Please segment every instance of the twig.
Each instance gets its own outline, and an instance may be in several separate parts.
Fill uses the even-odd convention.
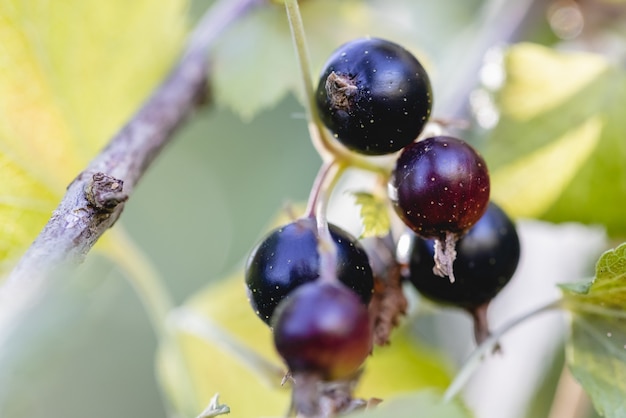
[[[260,0],[219,1],[208,11],[191,36],[184,54],[169,76],[136,114],[76,178],[67,188],[67,192],[45,227],[8,277],[8,284],[18,281],[29,281],[64,261],[81,262],[98,239],[119,217],[126,199],[151,163],[167,143],[171,140],[176,129],[205,98],[206,78],[208,71],[208,50],[222,30]],[[99,181],[103,178],[116,185],[115,189],[103,187]]]
[[[97,240],[119,219],[125,202],[132,193],[135,186],[155,158],[173,137],[175,130],[205,100],[208,69],[208,51],[217,38],[228,26],[262,0],[220,0],[209,9],[190,37],[183,55],[168,77],[130,120],[111,140],[108,144],[73,181],[68,187],[65,195],[44,228],[7,278],[0,290],[0,347],[8,331],[6,327],[13,317],[33,303],[40,288],[63,266],[80,264]]]

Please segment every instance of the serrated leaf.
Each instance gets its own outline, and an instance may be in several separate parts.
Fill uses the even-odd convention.
[[[384,236],[390,231],[390,222],[388,202],[386,198],[365,192],[354,192],[355,202],[360,208],[360,213],[363,229],[360,238],[364,238],[380,236]]]
[[[601,256],[597,264],[595,278],[587,285],[563,287],[566,304],[572,312],[572,334],[567,346],[567,362],[573,374],[591,397],[598,412],[604,417],[624,417],[626,412],[626,346],[626,242],[613,250],[608,251]]]
[[[566,288],[567,292],[566,295],[568,302],[576,304],[575,306],[586,308],[591,307],[601,307],[608,310],[607,312],[614,312],[626,311],[626,242],[614,249],[607,251],[601,256],[596,265],[596,271],[595,276],[587,286],[580,282],[577,286],[570,286]]]
[[[179,49],[185,32],[185,0],[165,0],[157,5],[147,0],[129,2],[117,0],[96,3],[82,0],[69,0],[61,2],[45,2],[28,0],[0,2],[0,116],[0,170],[3,180],[0,186],[0,273],[4,272],[32,241],[49,217],[68,184],[139,105],[163,76]]]
[[[492,196],[514,217],[536,217],[555,222],[576,221],[591,224],[603,224],[612,235],[626,235],[626,221],[620,208],[623,192],[626,188],[626,149],[623,145],[626,129],[622,121],[623,111],[626,107],[626,74],[621,68],[613,67],[602,56],[586,53],[567,53],[532,44],[519,44],[509,49],[506,55],[505,65],[507,80],[497,99],[501,114],[500,122],[487,141],[484,154],[490,166],[492,177]]]
[[[181,326],[178,333],[188,368],[192,375],[198,411],[201,411],[215,393],[219,393],[221,401],[230,407],[234,416],[282,416],[288,406],[290,394],[288,390],[279,386],[281,375],[272,371],[283,366],[273,347],[270,330],[253,312],[247,301],[243,276],[241,272],[218,284],[209,287],[196,295],[186,303],[184,309],[194,313],[195,318],[204,322],[205,332]],[[390,398],[398,394],[429,387],[443,389],[449,382],[448,369],[443,360],[435,353],[423,348],[403,331],[399,330],[393,336],[391,346],[376,349],[368,360],[363,379],[359,386],[357,396]],[[179,371],[174,360],[170,345],[164,342],[159,350],[158,363],[159,377],[172,400],[179,403],[183,395],[176,376]]]
[[[431,390],[423,390],[410,395],[406,395],[380,404],[374,409],[361,414],[350,415],[351,417],[376,418],[399,417],[417,417],[440,418],[470,418],[473,416],[466,408],[455,401],[444,403],[440,394]]]

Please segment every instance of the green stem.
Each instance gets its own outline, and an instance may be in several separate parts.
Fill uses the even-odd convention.
[[[443,398],[444,402],[449,402],[460,392],[479,365],[480,365],[486,354],[492,352],[498,345],[498,343],[504,334],[523,322],[541,313],[561,307],[563,300],[559,299],[538,307],[519,317],[512,320],[504,325],[499,329],[491,334],[479,345],[465,362],[463,366],[445,392]]]
[[[305,96],[304,100],[310,136],[313,144],[320,155],[325,162],[335,161],[343,165],[355,167],[376,173],[387,178],[390,170],[386,162],[376,163],[372,160],[350,151],[344,147],[333,138],[323,124],[318,114],[315,99],[315,93],[312,82],[313,78],[310,69],[311,67],[303,22],[297,0],[285,0],[285,5],[293,42],[295,48]]]
[[[310,134],[313,144],[320,155],[325,162],[335,160],[337,155],[341,154],[342,150],[330,139],[319,117],[315,101],[315,93],[313,85],[313,78],[310,70],[311,66],[304,27],[299,7],[298,0],[285,0],[286,11],[301,77],[301,81],[304,91],[304,102]]]
[[[334,161],[323,163],[320,168],[310,192],[305,213],[306,213],[306,216],[313,217],[319,215],[319,209],[327,205],[329,198],[329,191],[333,189],[339,179],[347,167]]]
[[[319,171],[311,191],[308,203],[307,211],[307,215],[314,218],[316,222],[318,239],[318,252],[320,256],[320,280],[327,281],[336,281],[337,252],[335,243],[330,233],[327,216],[327,209],[331,194],[346,168],[346,166],[335,161],[331,161],[323,164]]]
[[[302,18],[297,0],[285,0],[285,5],[295,50],[297,55],[297,59],[305,95],[305,109],[307,113],[307,119],[310,121],[318,119],[314,99],[314,91],[312,81],[312,76],[310,70],[311,67]]]
[[[167,319],[174,306],[172,299],[158,272],[146,256],[127,234],[120,225],[109,231],[109,240],[104,252],[121,270],[130,282],[139,298],[147,314],[158,340],[162,343],[167,343],[172,352],[178,367],[179,374],[177,382],[181,387],[179,391],[182,395],[182,410],[186,416],[196,416],[200,404],[197,398],[189,368],[186,362],[184,353],[174,330],[167,326]],[[171,411],[176,411],[178,407],[168,404]],[[172,399],[166,394],[165,399]]]

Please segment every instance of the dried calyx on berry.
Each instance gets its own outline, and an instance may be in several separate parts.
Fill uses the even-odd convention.
[[[358,378],[359,370],[371,351],[372,345],[372,330],[368,310],[354,293],[338,281],[317,280],[301,286],[279,304],[272,319],[273,336],[276,349],[287,365],[294,382],[293,391],[293,403],[298,413],[304,416],[321,416],[322,400],[330,402],[333,410],[347,408],[346,402],[351,403],[352,382]],[[340,387],[344,386],[345,393],[323,393],[328,384]]]
[[[430,81],[426,72],[420,62],[409,52],[398,44],[380,38],[362,38],[348,42],[335,50],[324,66],[319,80],[315,98],[320,118],[337,140],[348,148],[358,153],[370,155],[381,155],[396,152],[415,140],[423,129],[430,116],[432,105],[432,95]]]
[[[485,314],[489,302],[509,283],[517,268],[520,257],[521,247],[515,224],[497,204],[490,202],[487,211],[480,219],[457,243],[457,255],[454,265],[456,280],[452,282],[441,278],[433,273],[434,240],[424,239],[409,231],[411,242],[403,251],[408,251],[408,257],[404,255],[399,256],[408,259],[408,273],[406,277],[423,296],[438,303],[459,307],[468,311],[474,317],[476,339],[479,343],[486,338],[489,332]]]

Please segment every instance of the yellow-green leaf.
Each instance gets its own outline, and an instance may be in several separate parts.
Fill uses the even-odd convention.
[[[194,385],[198,413],[203,409],[215,393],[219,393],[221,401],[229,406],[234,416],[248,417],[265,416],[282,416],[288,406],[290,393],[287,388],[279,386],[284,368],[274,349],[270,330],[254,313],[247,300],[243,276],[241,272],[215,285],[210,286],[189,300],[173,318]],[[444,389],[449,382],[448,367],[439,355],[421,346],[402,330],[393,333],[391,346],[376,349],[367,361],[364,376],[359,386],[357,395],[366,398],[376,397],[391,398],[395,395],[428,387]],[[175,358],[168,343],[161,345],[158,365],[160,378],[170,397],[176,403],[182,400],[181,386],[178,382]]]
[[[500,105],[503,112],[513,118],[524,121],[528,121],[561,106],[567,101],[572,99],[576,94],[598,78],[607,68],[607,62],[600,55],[586,54],[568,54],[560,53],[542,46],[530,44],[520,44],[510,50],[507,57],[507,81],[502,93]]]
[[[389,207],[387,198],[365,192],[353,192],[357,205],[360,206],[360,212],[363,229],[360,238],[374,237],[386,235],[390,229]]]
[[[493,198],[514,217],[537,217],[555,222],[570,221],[604,225],[612,235],[626,235],[626,223],[621,206],[626,185],[626,149],[623,145],[626,135],[623,114],[626,109],[626,73],[623,69],[613,66],[602,56],[588,53],[564,52],[533,44],[518,44],[507,50],[505,62],[507,80],[496,98],[501,114],[499,125],[489,135],[484,151],[492,173]]]
[[[179,340],[187,366],[192,377],[194,395],[197,400],[197,413],[203,410],[215,393],[219,393],[221,401],[229,406],[234,416],[246,417],[269,416],[282,416],[288,408],[289,392],[280,386],[281,374],[265,375],[263,369],[254,369],[254,356],[259,356],[262,360],[282,370],[281,363],[271,346],[271,335],[268,327],[257,318],[247,302],[242,275],[236,275],[215,286],[211,286],[186,303],[186,308],[196,317],[195,321],[203,320],[203,333],[197,328],[190,329],[186,324],[190,321],[190,315],[177,321]],[[160,349],[158,366],[161,383],[180,411],[183,406],[179,403],[184,395],[176,377],[177,367],[170,345],[165,342]],[[252,351],[249,361],[240,355],[247,350]]]
[[[129,117],[162,78],[180,49],[185,31],[185,0],[166,0],[156,3],[144,0],[132,1],[113,0],[102,2],[75,0],[56,2],[33,0],[8,0],[0,3],[0,171],[3,179],[0,188],[0,273],[6,270],[14,259],[20,255],[46,222],[68,184]]]
[[[492,192],[494,197],[507,212],[519,217],[532,217],[545,212],[552,206],[585,163],[595,148],[600,137],[602,126],[601,120],[596,117],[584,121],[580,124],[545,146],[515,161],[496,170],[492,174]],[[548,170],[547,167],[559,167],[559,170]],[[536,189],[541,183],[541,193]]]

